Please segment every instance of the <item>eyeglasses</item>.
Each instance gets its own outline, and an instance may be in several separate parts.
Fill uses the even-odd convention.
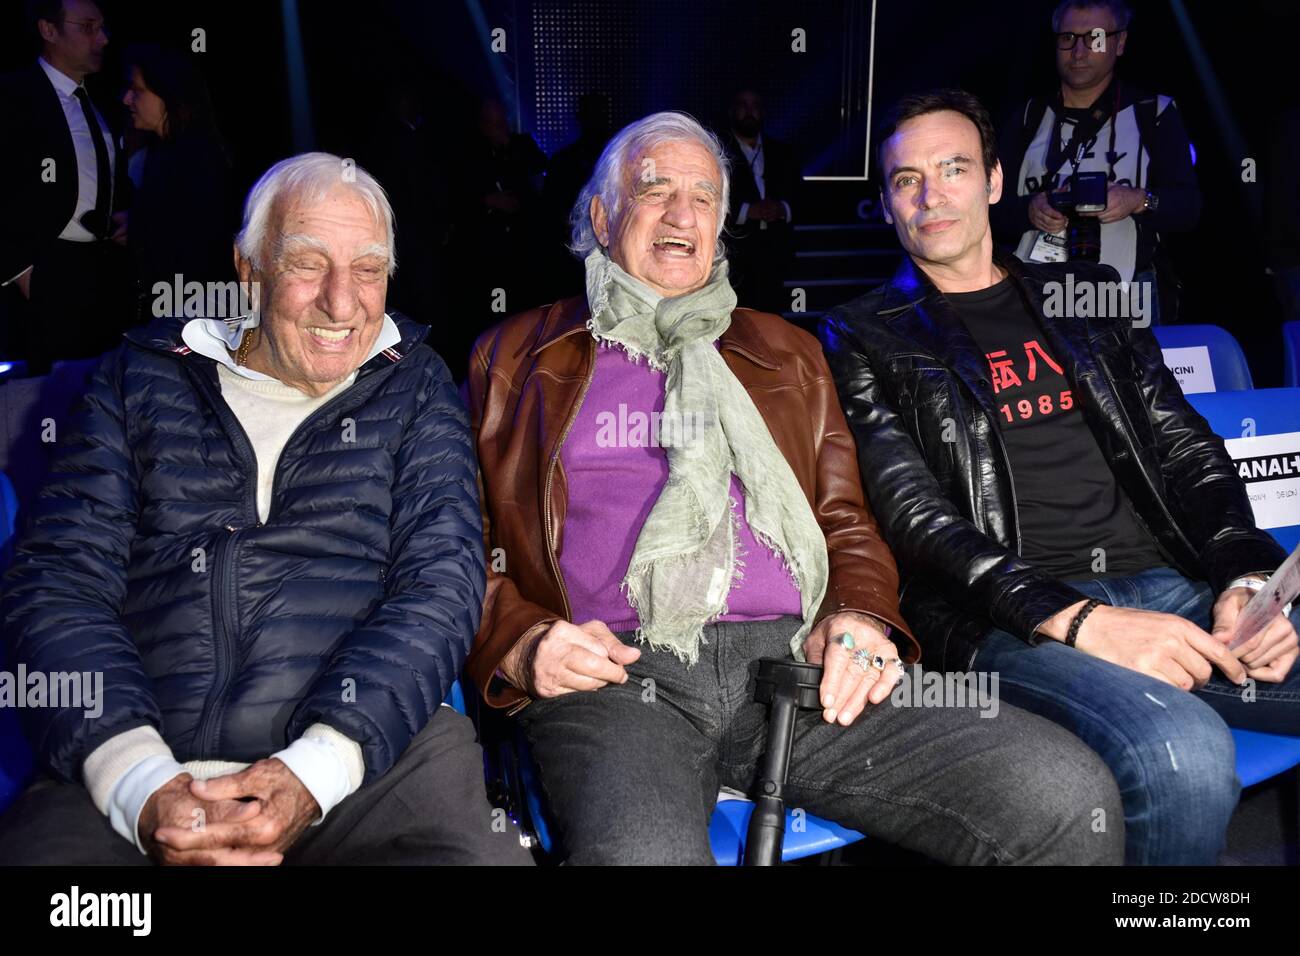
[[[1103,33],[1099,30],[1086,33],[1063,32],[1055,34],[1059,50],[1072,50],[1078,41],[1085,41],[1085,46],[1091,47],[1091,43]],[[1124,31],[1117,30],[1104,33],[1104,37],[1108,39]]]
[[[97,20],[73,20],[64,18],[63,23],[76,25],[84,35],[93,37],[102,30],[107,36],[108,30],[105,21],[101,19]]]

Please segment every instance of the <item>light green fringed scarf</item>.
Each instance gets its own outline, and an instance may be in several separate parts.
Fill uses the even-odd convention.
[[[733,470],[746,495],[746,519],[757,540],[781,556],[801,592],[803,623],[790,642],[795,657],[802,660],[802,646],[825,592],[828,576],[827,542],[803,492],[756,407],[713,344],[729,325],[737,297],[728,282],[726,262],[717,264],[706,286],[686,295],[662,299],[596,249],[585,259],[587,294],[591,316],[587,325],[597,340],[622,347],[631,356],[667,373],[660,443],[666,447],[670,476],[640,531],[622,587],[641,622],[636,636],[654,649],[668,649],[690,665],[698,659],[703,625],[727,612],[727,594],[743,574],[729,489]]]

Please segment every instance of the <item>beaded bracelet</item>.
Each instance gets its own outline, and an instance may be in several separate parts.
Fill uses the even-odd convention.
[[[1065,644],[1071,647],[1075,647],[1079,631],[1084,621],[1091,612],[1103,603],[1095,599],[1090,599],[1080,611],[1074,617],[1069,627],[1065,640]]]

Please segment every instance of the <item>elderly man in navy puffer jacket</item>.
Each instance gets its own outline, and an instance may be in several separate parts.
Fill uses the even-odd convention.
[[[392,211],[378,182],[348,161],[317,152],[282,161],[265,174],[249,195],[234,260],[255,307],[235,320],[166,318],[133,333],[99,365],[76,421],[56,433],[57,454],[5,582],[3,608],[8,657],[29,674],[102,674],[102,699],[23,709],[25,728],[45,772],[0,820],[0,863],[143,863],[192,864],[530,862],[514,830],[493,820],[484,789],[481,753],[468,720],[443,704],[478,628],[485,577],[480,511],[467,419],[445,364],[422,341],[428,328],[383,311],[387,282],[394,268]]]

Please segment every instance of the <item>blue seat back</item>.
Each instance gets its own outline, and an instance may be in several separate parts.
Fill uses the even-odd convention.
[[[1186,393],[1209,391],[1227,391],[1251,389],[1254,385],[1243,350],[1233,336],[1221,327],[1213,325],[1171,325],[1151,328],[1165,354],[1166,363],[1179,379]],[[1214,387],[1207,387],[1209,383],[1194,385],[1197,371],[1204,376],[1204,360],[1207,353]],[[1198,354],[1184,350],[1203,349],[1207,352]]]
[[[11,707],[0,707],[0,813],[10,804],[30,779],[33,767],[33,757],[20,725],[17,710]],[[18,508],[18,501],[12,482],[0,472],[0,571],[7,567],[11,558]],[[13,671],[9,666],[3,642],[0,640],[0,671]]]
[[[52,424],[56,435],[70,424],[72,410],[80,398],[99,359],[55,363],[49,375],[31,379],[0,377],[0,465],[4,480],[0,487],[0,536],[0,571],[7,566],[12,556],[13,536],[22,506],[33,499],[45,477],[56,442],[47,440],[46,427]],[[27,784],[33,771],[34,761],[14,708],[0,708],[0,813]],[[0,639],[0,669],[12,672],[3,643]]]
[[[1247,485],[1258,525],[1269,532],[1290,552],[1300,541],[1300,387],[1196,394],[1189,395],[1188,400],[1207,421],[1214,432],[1222,437]]]
[[[1287,736],[1233,728],[1232,733],[1236,750],[1236,771],[1243,787],[1248,787],[1286,771],[1300,764],[1300,736]]]

